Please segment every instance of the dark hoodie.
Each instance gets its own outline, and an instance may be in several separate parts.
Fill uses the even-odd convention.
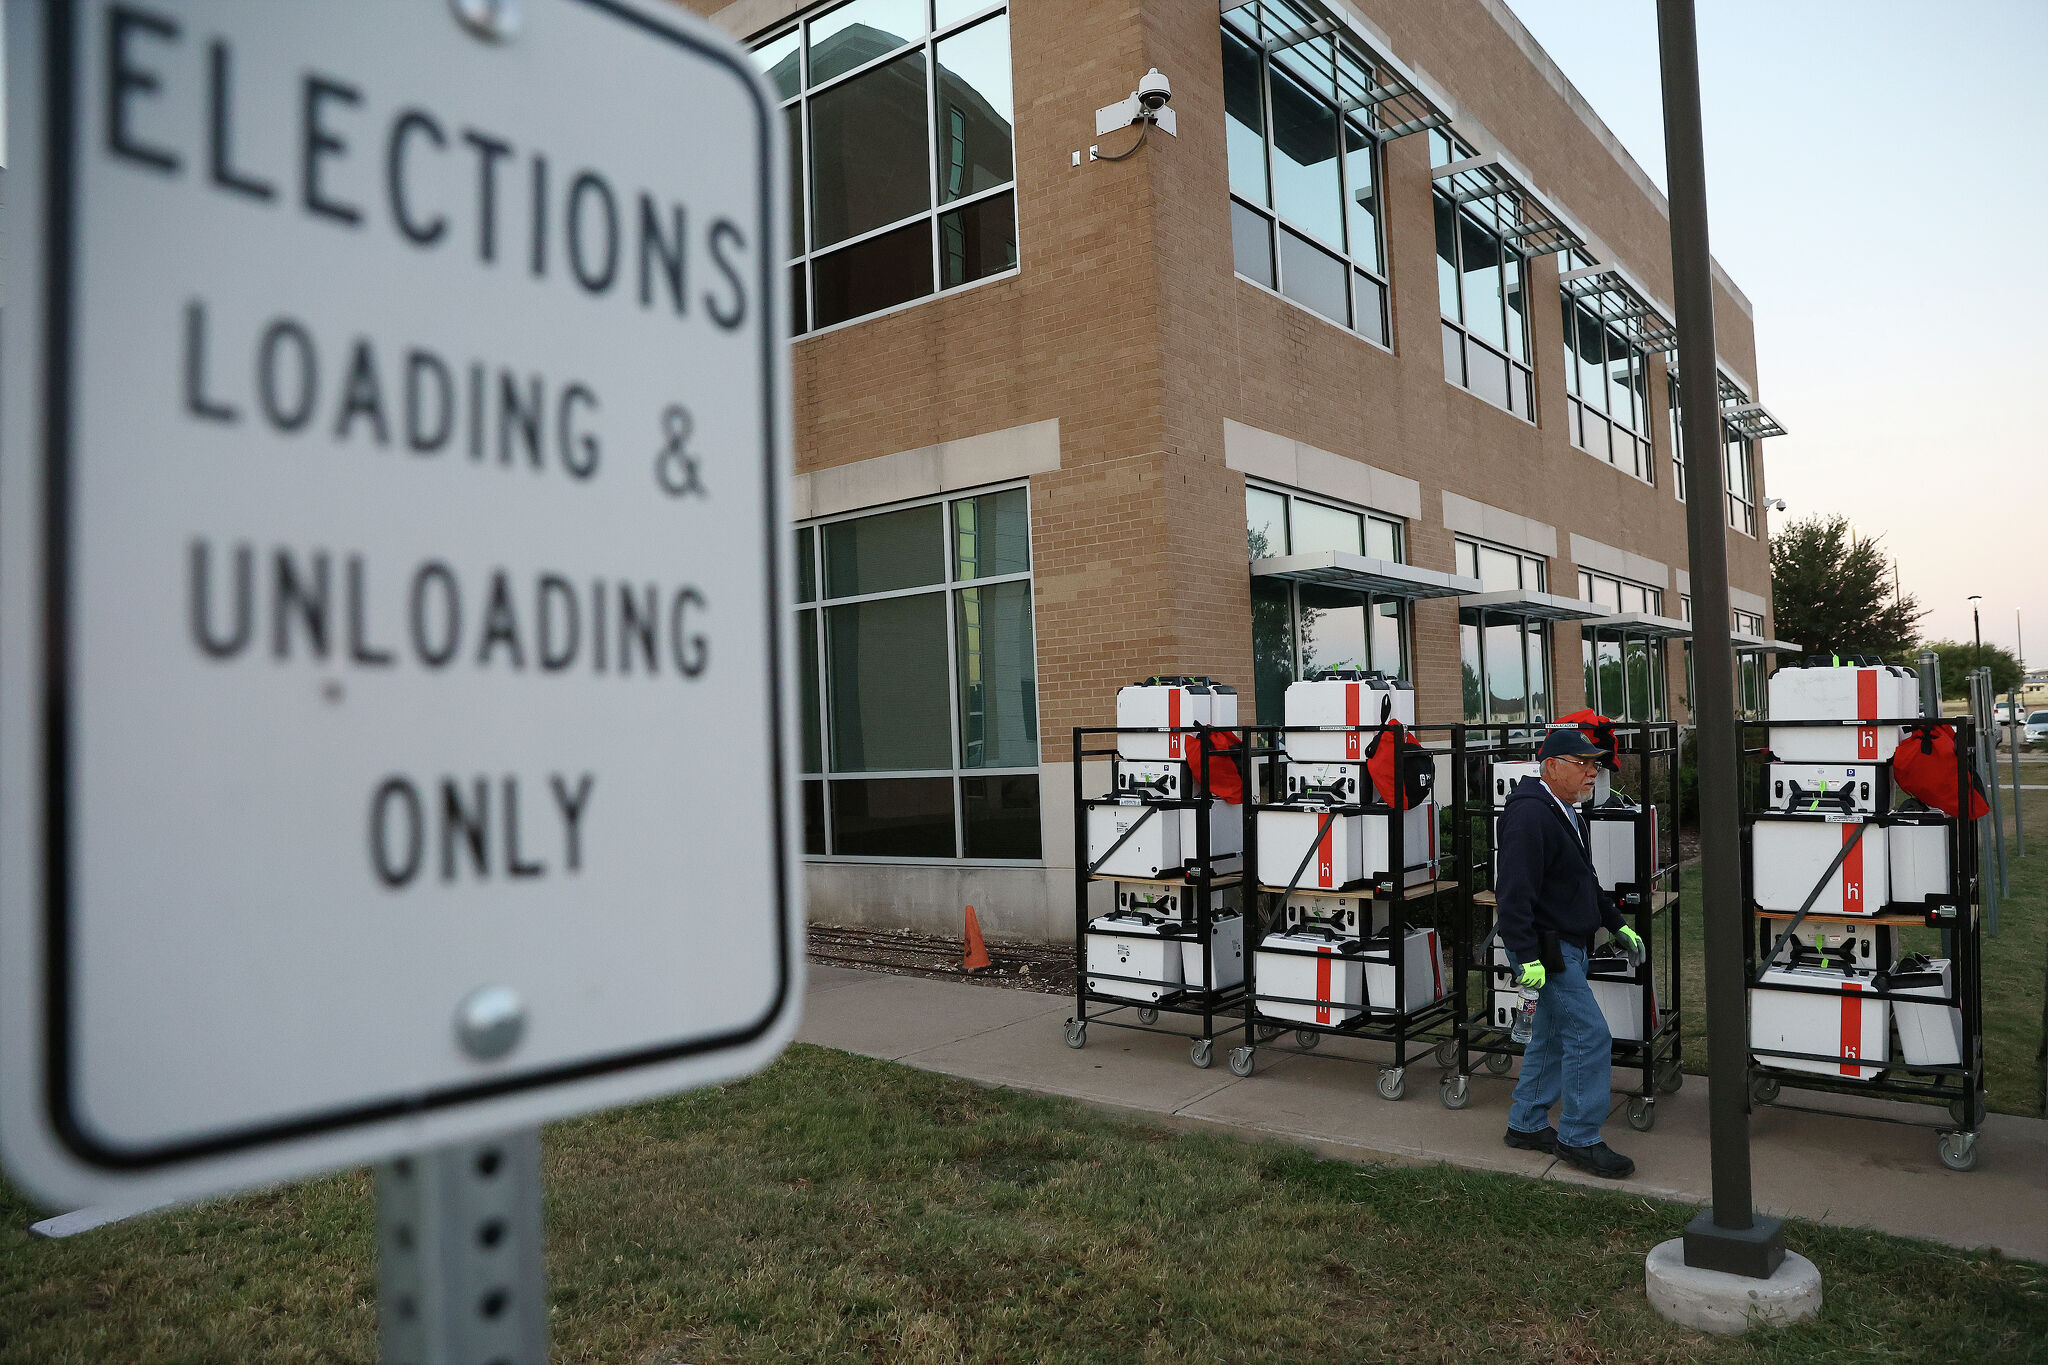
[[[1498,822],[1495,878],[1498,938],[1518,964],[1539,960],[1539,933],[1552,929],[1563,940],[1590,950],[1594,933],[1602,925],[1617,933],[1623,922],[1613,898],[1601,891],[1589,852],[1563,809],[1538,776],[1524,777],[1511,792]]]

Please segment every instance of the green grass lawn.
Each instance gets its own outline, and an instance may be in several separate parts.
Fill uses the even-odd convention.
[[[1355,1167],[1274,1145],[1165,1132],[1080,1108],[802,1045],[754,1081],[551,1127],[546,1146],[549,1266],[555,1362],[1085,1362],[1338,1361],[1535,1362],[2041,1361],[2048,1352],[2048,1267],[1858,1231],[1791,1224],[1787,1240],[1824,1267],[1827,1301],[1820,1321],[1735,1341],[1702,1337],[1657,1319],[1642,1295],[1643,1253],[1680,1228],[1687,1211],[1636,1196],[1448,1168]],[[44,1365],[165,1362],[217,1365],[375,1360],[370,1180],[353,1173],[281,1191],[176,1210],[55,1243],[27,1235],[28,1209],[9,1192],[0,1239],[0,1360]]]
[[[2029,853],[2015,858],[2011,806],[2005,807],[2011,894],[2001,898],[1999,936],[1985,935],[1985,1030],[1988,1103],[1993,1110],[2026,1115],[2041,1115],[2039,1046],[2041,1042],[2044,977],[2048,977],[2048,791],[2022,793]],[[1684,871],[1681,1011],[1687,1070],[1703,1072],[1706,1065],[1700,871],[1697,862]],[[1909,948],[1938,953],[1937,931],[1913,931],[1903,939]],[[2022,764],[2023,782],[2048,783],[2048,763]],[[2001,782],[2010,782],[2010,768],[2001,766]],[[2010,801],[2009,786],[2000,799]]]

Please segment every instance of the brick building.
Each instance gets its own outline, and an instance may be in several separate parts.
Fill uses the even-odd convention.
[[[1685,464],[1675,442],[1668,220],[1664,198],[1500,0],[1103,0],[690,1],[751,47],[785,100],[792,151],[791,239],[804,764],[812,915],[822,921],[956,929],[968,903],[994,934],[1047,938],[1072,932],[1071,726],[1112,724],[1115,689],[1153,672],[1208,673],[1239,688],[1246,713],[1273,720],[1285,682],[1314,666],[1364,663],[1411,679],[1423,722],[1541,719],[1591,704],[1615,716],[1686,718]],[[1717,376],[1686,384],[1725,412],[1734,629],[1763,642],[1772,626],[1759,439],[1777,431],[1760,404],[1749,301],[1716,269]],[[1123,99],[1153,66],[1172,81],[1172,128],[1097,130],[1097,109]]]

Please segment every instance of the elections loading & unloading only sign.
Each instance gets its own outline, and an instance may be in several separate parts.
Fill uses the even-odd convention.
[[[141,1199],[233,1188],[681,1088],[760,1066],[792,1032],[802,969],[786,731],[785,334],[779,310],[779,115],[739,50],[669,4],[612,0],[314,5],[92,1],[8,6],[9,111],[0,504],[0,1135],[12,1170],[51,1200]]]

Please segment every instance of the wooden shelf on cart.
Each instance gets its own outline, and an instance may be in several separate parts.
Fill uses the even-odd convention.
[[[1185,877],[1161,878],[1137,878],[1094,874],[1092,880],[1127,882],[1142,884],[1186,888],[1197,887],[1203,883]],[[1207,884],[1213,888],[1237,885],[1243,881],[1242,870],[1220,874],[1208,880]]]
[[[1896,913],[1870,916],[1824,916],[1808,915],[1805,922],[1867,924],[1888,927],[1930,927],[1924,914]],[[1794,912],[1757,909],[1753,913],[1760,919],[1789,921],[1795,917]],[[1970,909],[1970,922],[1975,923],[1977,916],[1977,907]],[[1952,927],[1960,921],[1951,921],[1934,927]]]
[[[1313,887],[1296,887],[1294,893],[1299,895],[1339,896],[1355,898],[1368,898],[1377,902],[1389,898],[1378,894],[1370,880],[1350,887],[1335,890]],[[1404,899],[1413,900],[1425,898],[1458,887],[1456,880],[1440,879],[1407,887]],[[1277,895],[1285,894],[1286,888],[1261,884],[1260,890]]]
[[[1653,913],[1667,908],[1677,902],[1678,894],[1675,890],[1663,890],[1655,894],[1651,908]],[[1474,893],[1473,904],[1480,906],[1493,906],[1497,904],[1495,892],[1488,890]]]

